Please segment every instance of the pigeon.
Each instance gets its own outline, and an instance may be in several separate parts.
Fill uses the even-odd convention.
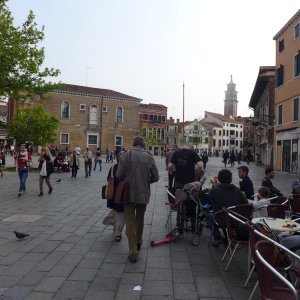
[[[28,234],[23,233],[15,231],[14,232],[14,233],[18,239],[22,240],[23,239],[28,236],[30,235]]]
[[[61,178],[60,177],[57,181],[56,179],[56,182],[61,182]]]

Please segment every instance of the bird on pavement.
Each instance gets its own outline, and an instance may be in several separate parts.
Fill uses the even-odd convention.
[[[60,178],[55,182],[61,182],[61,178]]]
[[[14,233],[18,239],[23,239],[28,236],[30,235],[28,234],[23,233],[15,231],[14,232]]]

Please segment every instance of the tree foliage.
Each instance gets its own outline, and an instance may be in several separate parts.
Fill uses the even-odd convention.
[[[12,15],[6,4],[7,0],[0,0],[0,97],[5,98],[12,98],[18,100],[27,100],[32,94],[37,94],[41,95],[56,88],[56,84],[46,81],[47,77],[55,77],[59,75],[60,70],[52,68],[41,68],[45,57],[44,48],[39,46],[44,38],[44,27],[38,30],[34,13],[30,11],[25,22],[19,27],[14,26]]]
[[[150,146],[157,145],[161,144],[162,140],[153,135],[153,132],[148,125],[143,124],[141,129],[140,130],[140,136],[142,136],[147,147],[148,148]]]
[[[24,143],[28,141],[32,142],[35,145],[39,145],[44,146],[55,141],[57,138],[56,130],[59,126],[59,120],[52,115],[46,112],[42,106],[38,105],[31,108],[26,108],[18,110],[15,117],[11,121],[8,126],[9,134],[8,132],[10,138],[14,138],[19,143]]]

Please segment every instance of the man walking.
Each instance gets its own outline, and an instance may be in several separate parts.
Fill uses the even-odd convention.
[[[135,137],[133,141],[133,148],[121,155],[116,175],[119,180],[123,180],[126,179],[129,183],[130,193],[129,191],[130,198],[128,203],[124,205],[124,215],[126,226],[126,233],[128,240],[129,250],[128,261],[135,263],[138,257],[138,252],[142,244],[142,239],[144,224],[144,216],[147,204],[149,203],[150,193],[150,184],[158,181],[159,179],[158,171],[153,157],[146,153],[144,141],[142,137]]]
[[[86,149],[84,153],[83,154],[85,165],[85,172],[86,176],[85,177],[91,176],[92,162],[92,153],[89,149],[89,147],[86,147]]]

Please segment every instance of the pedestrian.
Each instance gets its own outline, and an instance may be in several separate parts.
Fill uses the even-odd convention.
[[[203,169],[206,169],[206,165],[208,161],[208,155],[206,150],[205,150],[202,155]]]
[[[101,154],[100,148],[98,146],[96,153],[94,163],[94,169],[93,169],[95,172],[97,164],[99,164],[99,171],[103,170],[102,169],[102,165]]]
[[[241,164],[242,156],[242,151],[240,151],[239,153],[238,151],[237,158],[238,164]]]
[[[26,192],[26,182],[28,175],[29,168],[32,160],[31,154],[29,153],[25,147],[25,144],[21,144],[19,151],[16,153],[15,158],[15,165],[16,165],[20,183],[19,189],[18,196],[19,197]]]
[[[150,193],[150,184],[158,181],[159,179],[158,171],[153,157],[147,154],[144,141],[142,137],[135,137],[133,141],[133,148],[126,152],[120,156],[119,164],[116,175],[119,180],[123,180],[126,179],[129,183],[130,193],[129,191],[130,198],[128,203],[124,205],[124,215],[126,226],[126,234],[128,239],[129,251],[128,258],[130,262],[136,262],[138,257],[138,252],[141,248],[144,225],[144,216],[147,204],[149,203]]]
[[[48,187],[49,188],[48,193],[51,194],[53,190],[53,188],[50,182],[50,176],[52,172],[53,174],[54,169],[54,165],[53,156],[52,156],[48,147],[45,147],[41,149],[41,151],[40,156],[38,162],[39,160],[39,167],[38,167],[40,171],[39,182],[39,191],[40,189],[39,197],[43,196],[43,184],[44,180],[45,180]]]
[[[77,174],[77,172],[80,166],[80,162],[79,157],[76,153],[76,150],[74,150],[69,159],[69,164],[72,170],[72,174],[71,178],[76,178]]]
[[[246,155],[246,160],[248,165],[250,161],[251,161],[252,157],[251,151],[252,150],[248,149]]]
[[[86,147],[86,149],[83,154],[84,161],[85,167],[85,177],[91,176],[92,162],[92,153],[89,149],[89,147]]]
[[[223,154],[223,162],[226,169],[227,163],[229,156],[228,150],[226,150]]]
[[[110,151],[107,145],[106,150],[106,163],[110,162],[109,161]]]
[[[172,149],[170,151],[168,148],[165,159],[166,169],[168,172],[168,187],[173,187],[175,172],[175,166],[173,167],[171,171],[169,171],[168,166],[173,156],[173,155],[177,149],[177,145],[173,145]]]
[[[280,191],[280,190],[274,187],[272,182],[271,179],[273,179],[275,176],[274,168],[271,166],[267,166],[265,169],[265,175],[266,175],[262,180],[262,184],[260,185],[267,187],[270,191],[270,197],[272,198],[278,196],[283,196],[283,195]]]
[[[245,195],[247,199],[249,199],[253,200],[254,198],[254,191],[253,184],[251,180],[248,175],[249,171],[249,168],[246,166],[242,166],[244,165],[237,167],[238,171],[238,176],[243,180],[239,182],[240,188],[240,189]]]
[[[81,150],[81,149],[78,144],[76,148],[75,147],[76,155],[80,156]]]
[[[117,172],[118,167],[118,163],[115,163],[110,169],[107,178],[107,182],[112,176],[113,180],[113,186],[114,184],[113,191],[113,195],[111,199],[107,198],[107,207],[110,208],[115,211],[115,218],[113,223],[114,231],[114,240],[118,242],[121,241],[122,237],[122,232],[125,225],[124,212],[124,204],[115,202],[115,195],[117,187],[119,183],[119,181],[116,174]],[[119,152],[118,155],[120,156],[122,152]]]
[[[112,164],[113,162],[113,153],[111,150],[109,156],[109,160]]]

